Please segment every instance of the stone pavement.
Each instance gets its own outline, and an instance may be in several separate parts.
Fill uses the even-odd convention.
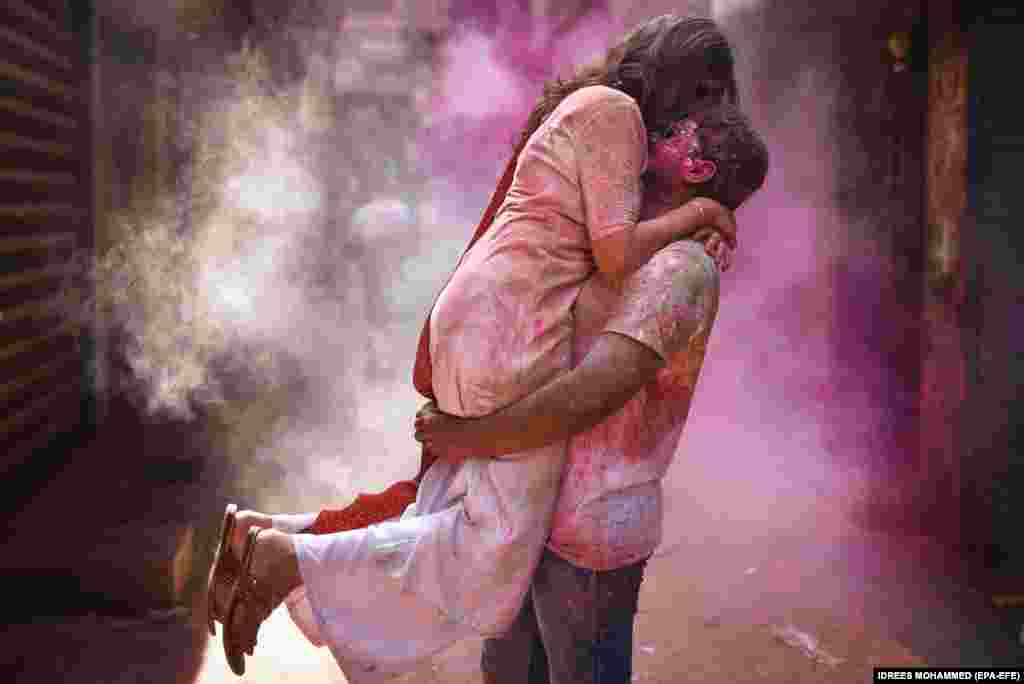
[[[1003,623],[961,560],[928,539],[867,533],[851,525],[833,496],[794,502],[805,487],[751,501],[750,491],[734,501],[707,484],[696,465],[679,462],[668,479],[666,539],[647,569],[636,627],[635,681],[680,684],[691,682],[867,682],[872,665],[923,664],[965,666],[1024,665],[1024,648],[1016,643],[1020,624]],[[307,644],[281,610],[264,625],[256,655],[248,660],[248,674],[240,681],[226,668],[219,640],[207,639],[202,618],[202,580],[223,497],[215,485],[223,477],[206,468],[200,478],[163,476],[152,482],[156,460],[121,433],[73,461],[78,464],[39,490],[19,514],[8,519],[3,568],[8,590],[23,594],[9,608],[0,670],[16,672],[14,681],[121,684],[147,682],[342,684],[345,680],[326,651]],[[117,577],[138,574],[140,558],[181,524],[196,528],[191,612],[170,613],[124,602],[149,587],[129,587]],[[406,678],[402,684],[478,684],[479,640],[458,644]],[[184,450],[170,439],[151,440],[147,449],[171,446],[169,457]],[[45,580],[43,590],[27,591],[29,581]]]
[[[698,535],[676,530],[650,562],[643,586],[636,629],[634,681],[655,684],[713,682],[771,682],[857,684],[871,681],[871,667],[897,665],[1024,666],[1024,650],[991,608],[988,597],[963,585],[964,564],[935,544],[923,538],[899,538],[864,532],[846,523],[838,512],[824,508],[779,530],[749,522],[701,519],[699,509],[685,512]],[[255,684],[282,682],[339,684],[345,681],[325,650],[314,649],[299,637],[282,611],[264,627],[263,642],[243,681]],[[456,645],[429,665],[401,680],[402,684],[478,684],[479,640]],[[217,642],[212,642],[198,684],[236,681],[226,668]]]

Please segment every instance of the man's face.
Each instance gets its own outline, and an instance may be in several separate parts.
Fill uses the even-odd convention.
[[[675,124],[671,135],[655,144],[648,163],[648,176],[644,191],[645,216],[650,218],[682,205],[694,197],[696,187],[706,182],[718,172],[715,162],[702,159],[698,123],[688,119]]]
[[[697,134],[698,124],[691,120],[685,120],[673,126],[673,134],[655,144],[653,152],[648,164],[648,168],[656,185],[664,189],[676,190],[692,184],[694,171],[700,159],[700,142]]]

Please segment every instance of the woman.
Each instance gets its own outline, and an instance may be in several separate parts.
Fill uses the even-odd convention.
[[[415,386],[448,413],[481,416],[515,401],[568,368],[573,326],[570,309],[581,287],[593,273],[617,284],[668,243],[713,225],[726,238],[710,237],[708,247],[722,266],[735,236],[731,210],[702,197],[647,221],[638,221],[642,181],[649,145],[690,112],[737,99],[731,48],[712,21],[665,15],[640,26],[598,62],[580,70],[574,78],[549,84],[533,113],[471,245],[435,305],[425,328],[416,367]],[[257,540],[257,529],[250,530],[243,550],[234,545],[243,562],[226,610],[225,647],[232,670],[244,671],[243,651],[252,652],[259,624],[292,589],[306,587],[316,635],[328,644],[351,682],[393,676],[465,636],[500,634],[514,619],[543,546],[565,456],[564,443],[497,460],[437,461],[427,469],[414,506],[402,519],[359,530],[314,536],[268,531]],[[287,526],[284,521],[251,514],[239,520],[238,527]]]

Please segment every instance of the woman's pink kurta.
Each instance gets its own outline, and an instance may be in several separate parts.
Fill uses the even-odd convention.
[[[646,132],[635,100],[616,90],[596,85],[569,95],[533,135],[519,157],[512,186],[492,225],[465,255],[431,311],[429,348],[434,396],[442,411],[467,416],[488,414],[540,388],[570,366],[574,326],[572,310],[580,289],[595,270],[591,240],[636,226],[641,199],[640,175],[646,164]],[[328,644],[352,681],[401,671],[471,633],[499,634],[514,620],[546,540],[566,455],[565,443],[503,458],[434,463],[425,474],[415,503],[400,520],[337,534],[296,536],[296,547],[313,624],[306,632]]]

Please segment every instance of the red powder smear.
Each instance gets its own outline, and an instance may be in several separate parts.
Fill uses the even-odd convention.
[[[670,138],[659,141],[655,146],[648,165],[650,169],[661,181],[675,179],[681,170],[684,162],[689,156],[689,152],[686,146],[687,141],[676,138]]]
[[[353,503],[341,510],[322,510],[310,530],[311,534],[327,534],[363,528],[401,515],[409,505],[415,501],[418,485],[413,481],[399,481],[380,493],[359,495]]]
[[[672,135],[657,142],[654,147],[648,163],[648,168],[657,181],[667,187],[675,189],[685,182],[682,173],[692,165],[694,156],[697,150],[694,146],[696,139],[692,123],[684,122],[677,122],[674,126]]]

